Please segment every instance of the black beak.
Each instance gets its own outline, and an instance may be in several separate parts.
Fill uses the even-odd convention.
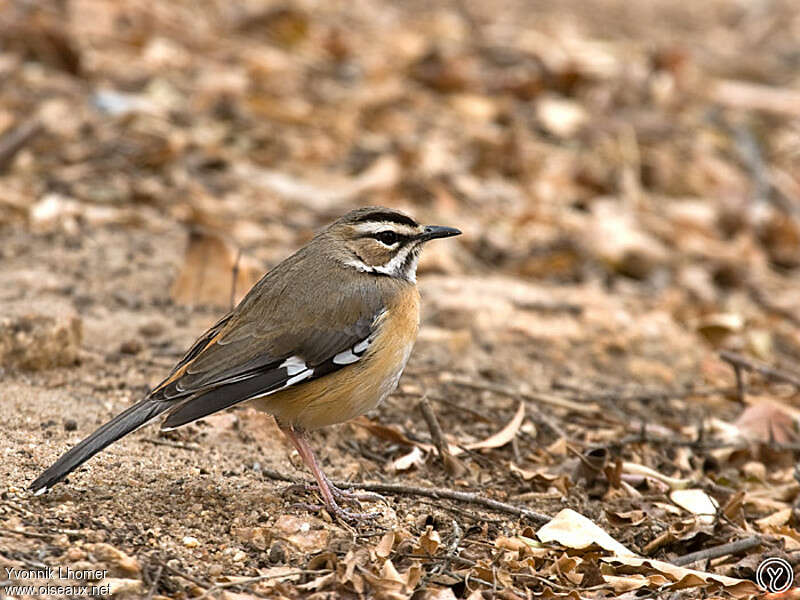
[[[442,226],[436,226],[432,225],[430,226],[426,226],[422,234],[418,236],[419,241],[425,242],[433,239],[451,237],[459,235],[463,232],[454,228]]]

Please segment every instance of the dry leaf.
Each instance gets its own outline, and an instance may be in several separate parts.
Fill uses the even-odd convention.
[[[636,556],[633,552],[617,541],[601,528],[589,519],[571,509],[563,509],[549,522],[540,528],[537,532],[537,536],[541,542],[557,542],[563,546],[574,549],[583,550],[598,546],[618,556]]]
[[[509,466],[511,472],[519,476],[526,481],[532,481],[537,484],[554,487],[562,493],[566,495],[572,486],[572,482],[567,475],[551,473],[549,467],[542,466],[535,469],[524,469],[512,463]]]
[[[414,467],[419,467],[424,464],[426,455],[419,447],[414,446],[410,452],[394,460],[388,465],[388,469],[395,472],[408,470]]]
[[[767,532],[787,524],[790,520],[792,516],[793,510],[792,508],[785,508],[763,518],[756,520],[755,523],[760,530]]]
[[[326,547],[330,533],[328,529],[324,528],[320,520],[310,516],[299,517],[292,515],[283,515],[278,518],[273,528],[275,535],[284,539],[303,552],[319,551]]]
[[[428,525],[424,533],[420,537],[418,543],[418,550],[422,551],[422,552],[431,556],[435,555],[441,544],[441,538],[438,532],[430,525]]]
[[[498,448],[503,446],[512,441],[518,432],[523,421],[524,417],[524,403],[520,402],[515,414],[506,426],[502,429],[488,438],[480,441],[465,445],[464,447],[471,450],[480,449]]]
[[[395,532],[391,530],[385,533],[382,537],[375,549],[376,556],[380,558],[387,558],[391,553],[395,540]]]
[[[775,402],[765,401],[748,406],[734,423],[743,437],[751,441],[767,443],[771,442],[782,443],[793,443],[797,438],[796,424],[793,418]]]
[[[722,585],[727,592],[742,597],[760,592],[758,588],[753,582],[714,574],[676,566],[665,562],[633,556],[614,556],[612,557],[601,557],[601,561],[611,564],[620,564],[630,567],[651,569],[656,571],[668,579],[670,589],[682,589],[701,585],[714,584]]]
[[[245,255],[240,256],[233,244],[218,234],[204,229],[194,228],[190,233],[182,267],[171,289],[171,297],[176,303],[190,306],[199,304],[223,307],[230,307],[232,292],[235,292],[233,299],[235,303],[241,300],[260,276],[262,270],[252,259]],[[234,289],[234,273],[236,277]]]
[[[451,588],[440,588],[430,587],[424,591],[418,596],[420,600],[457,600]],[[482,598],[482,596],[478,596],[478,598]]]
[[[707,524],[711,524],[715,521],[718,508],[718,503],[704,491],[699,489],[679,489],[671,492],[669,497],[675,504],[696,515],[700,516],[700,521]]]
[[[412,447],[416,446],[428,453],[434,451],[435,447],[431,444],[414,441],[409,438],[396,426],[381,424],[371,420],[365,416],[360,416],[348,422],[361,427],[362,427],[377,437],[384,440]]]
[[[605,510],[608,521],[617,526],[634,526],[638,525],[644,521],[646,517],[646,513],[641,510],[636,510],[620,512],[611,511],[607,509]]]
[[[623,473],[627,474],[638,475],[651,478],[664,483],[668,485],[670,489],[684,489],[693,484],[692,480],[686,479],[675,478],[664,475],[646,466],[630,462],[623,462]]]

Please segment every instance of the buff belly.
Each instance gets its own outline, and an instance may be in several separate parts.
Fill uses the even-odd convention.
[[[308,430],[344,422],[367,412],[382,402],[396,387],[410,355],[417,334],[419,319],[419,295],[413,288],[386,311],[378,328],[378,332],[368,350],[360,360],[333,373],[255,400],[255,406],[273,415],[281,425],[289,425]]]

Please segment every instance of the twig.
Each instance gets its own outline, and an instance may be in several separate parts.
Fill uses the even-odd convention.
[[[791,205],[784,202],[779,202],[779,198],[773,194],[761,147],[749,126],[742,122],[729,126],[733,136],[734,142],[743,161],[750,172],[755,189],[753,201],[762,202],[768,201],[778,203],[783,210],[791,210]]]
[[[738,368],[756,372],[760,374],[768,380],[785,383],[789,383],[800,390],[800,379],[797,375],[762,364],[734,352],[728,351],[722,351],[718,354],[722,360],[729,363],[735,370]]]
[[[242,254],[242,250],[241,247],[237,247],[237,255],[232,268],[232,281],[230,299],[230,311],[235,307],[237,281],[240,267],[239,267]]]
[[[793,89],[759,84],[741,80],[723,79],[709,82],[706,88],[706,94],[711,101],[724,106],[749,110],[762,111],[779,115],[796,116],[800,115],[800,92]]]
[[[447,380],[445,382],[478,390],[488,391],[514,398],[521,398],[536,403],[542,403],[547,404],[579,413],[595,415],[600,411],[600,407],[593,404],[586,404],[573,401],[557,396],[540,392],[527,392],[513,389],[500,385],[473,381],[454,377]]]
[[[276,573],[256,576],[242,580],[219,583],[215,583],[196,599],[201,600],[207,597],[215,591],[233,587],[245,586],[262,581],[270,579],[275,579],[283,577],[292,577],[300,575],[305,575],[309,574],[322,575],[331,573],[331,569],[325,569],[321,570],[301,570],[291,571],[284,573]]]
[[[204,589],[208,589],[213,586],[211,583],[195,577],[171,566],[159,559],[154,559],[155,562],[171,573],[195,584]]]
[[[427,397],[423,397],[418,404],[418,406],[428,426],[432,440],[440,456],[444,462],[444,455],[449,453],[448,444],[444,437],[442,429]]]
[[[164,567],[163,565],[159,565],[158,569],[153,580],[149,590],[144,600],[151,600],[155,592],[162,574]]]
[[[0,139],[0,173],[4,172],[11,163],[14,157],[21,149],[42,131],[42,125],[35,117],[18,125],[5,134]]]
[[[457,556],[459,545],[463,538],[464,533],[458,523],[455,519],[451,519],[453,531],[453,538],[447,547],[447,553],[443,564],[439,570],[450,570],[452,559]]]
[[[442,488],[433,488],[387,483],[367,483],[333,482],[335,486],[344,489],[356,489],[373,492],[397,495],[419,496],[437,499],[447,499],[477,505],[493,511],[530,519],[537,523],[545,523],[550,521],[551,517],[535,511],[480,496],[474,493]],[[261,473],[272,479],[296,484],[296,480],[282,473],[268,469],[262,469]]]
[[[516,399],[519,396],[526,400],[537,402],[532,396],[523,392],[516,392],[501,386],[496,386],[491,384],[458,379],[452,379],[448,382],[470,388],[489,391]],[[569,439],[565,431],[558,426],[555,421],[542,412],[534,405],[528,404],[528,416],[532,421],[538,425],[542,425],[550,430],[559,438]],[[577,406],[584,408],[583,404],[574,404]],[[546,396],[552,400],[556,396]],[[563,407],[563,403],[560,402],[557,404]]]
[[[467,414],[484,423],[493,424],[497,424],[496,420],[477,410],[468,406],[464,406],[447,398],[440,396],[427,396],[431,399],[438,403],[444,404],[458,411],[462,414]]]
[[[20,535],[26,537],[37,539],[43,539],[48,540],[52,538],[52,534],[44,534],[33,532],[29,532],[22,530],[11,529],[11,528],[0,527],[0,532],[3,532]]]
[[[435,413],[427,397],[423,397],[418,404],[421,412],[428,426],[432,440],[436,448],[445,470],[452,477],[457,477],[464,474],[466,471],[464,464],[451,454],[443,432]]]
[[[724,544],[678,557],[672,563],[677,566],[685,566],[699,561],[717,558],[731,554],[736,554],[750,549],[761,544],[763,541],[760,536],[753,536],[736,541]]]
[[[187,444],[180,442],[176,442],[168,440],[163,440],[146,438],[141,441],[143,441],[155,445],[164,446],[168,447],[181,449],[186,450],[195,451],[199,450],[199,446],[195,444]]]
[[[680,389],[671,389],[639,387],[635,389],[614,387],[608,390],[609,385],[605,384],[606,390],[602,391],[594,391],[575,385],[568,381],[556,379],[553,383],[553,389],[561,389],[577,393],[585,401],[601,402],[612,401],[618,402],[623,401],[658,402],[673,399],[684,399],[690,396],[705,397],[726,394],[730,393],[730,388],[726,387],[704,386],[691,386]]]
[[[443,506],[439,503],[421,498],[417,501],[421,504],[430,506],[456,514],[481,524],[486,523],[498,524],[504,522],[504,519],[500,518],[491,518],[454,505],[447,506]]]

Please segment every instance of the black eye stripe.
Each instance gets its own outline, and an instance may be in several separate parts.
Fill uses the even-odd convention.
[[[402,245],[412,240],[414,236],[399,233],[389,230],[383,230],[378,232],[366,233],[357,237],[362,238],[372,238],[387,244],[391,245],[398,242]],[[389,238],[391,236],[391,241]]]

